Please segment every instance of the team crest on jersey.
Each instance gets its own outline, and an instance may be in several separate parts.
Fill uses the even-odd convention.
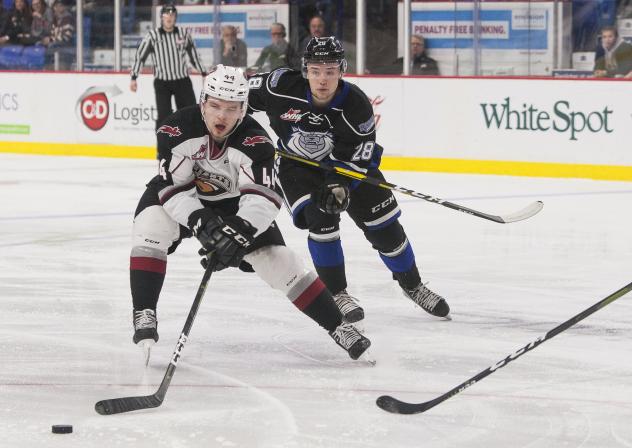
[[[157,134],[162,133],[166,134],[170,137],[177,137],[182,135],[182,133],[178,126],[173,127],[166,125],[162,125],[156,132]]]
[[[301,109],[296,109],[290,108],[288,111],[280,115],[280,118],[285,121],[291,121],[295,123],[297,123],[301,120],[303,116],[309,113],[310,112],[301,113]]]
[[[208,194],[216,195],[231,191],[232,183],[231,178],[216,172],[208,172],[196,164],[193,169],[195,176],[195,183],[200,192]]]
[[[298,153],[309,156],[311,158],[320,158],[332,152],[334,148],[333,134],[329,131],[321,132],[311,132],[305,131],[297,127],[292,127],[292,133],[288,142],[287,145],[290,149]]]
[[[243,140],[242,145],[247,146],[254,147],[255,145],[264,143],[268,143],[272,144],[272,141],[268,138],[264,136],[253,136],[251,137],[247,137]]]
[[[203,160],[206,158],[206,154],[208,149],[208,145],[209,144],[206,143],[202,144],[197,152],[191,156],[192,161],[193,160]]]

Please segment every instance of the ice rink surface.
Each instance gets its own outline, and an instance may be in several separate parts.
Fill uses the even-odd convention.
[[[389,181],[493,214],[513,212],[535,200],[544,200],[544,211],[527,221],[501,225],[399,194],[403,222],[414,248],[424,281],[446,297],[452,309],[452,322],[435,319],[405,299],[372,248],[346,216],[341,226],[351,292],[361,299],[376,366],[351,361],[320,328],[253,275],[229,270],[214,274],[163,406],[155,409],[111,416],[96,415],[93,404],[100,399],[153,393],[161,381],[202,276],[196,241],[187,240],[169,260],[167,277],[158,309],[160,341],[146,370],[139,350],[131,341],[131,302],[128,272],[132,215],[145,184],[156,172],[154,161],[32,156],[0,154],[0,446],[10,448],[75,447],[480,447],[632,447],[632,294],[622,298],[475,385],[424,414],[405,416],[387,414],[375,405],[375,398],[385,393],[416,403],[442,394],[632,281],[632,183],[472,175],[386,172]],[[288,243],[309,263],[305,233],[294,229],[285,210],[278,220]],[[52,424],[73,424],[73,435],[50,434]]]

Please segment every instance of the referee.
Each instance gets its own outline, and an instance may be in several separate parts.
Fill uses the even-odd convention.
[[[187,106],[196,104],[196,101],[191,80],[189,76],[185,56],[188,55],[189,61],[204,77],[206,73],[203,68],[192,38],[186,30],[176,27],[177,11],[174,5],[167,4],[162,6],[160,13],[161,21],[161,26],[150,31],[144,38],[137,50],[131,72],[130,90],[135,93],[137,89],[137,78],[142,65],[145,61],[147,56],[151,54],[154,67],[154,84],[158,116],[156,123],[156,130],[164,119],[173,113],[171,106],[171,96],[175,97],[177,109]]]

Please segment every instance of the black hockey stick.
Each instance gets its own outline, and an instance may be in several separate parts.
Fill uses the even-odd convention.
[[[277,154],[285,158],[297,161],[351,178],[382,188],[397,191],[401,193],[431,202],[468,214],[499,223],[510,223],[527,219],[538,213],[543,207],[542,201],[536,201],[521,210],[513,213],[502,215],[492,215],[463,206],[429,195],[417,192],[413,190],[356,172],[348,169],[332,166],[320,161],[308,159],[300,156],[283,151],[277,150]]]
[[[632,290],[632,282],[607,297],[546,333],[510,355],[447,392],[429,401],[420,403],[410,403],[401,401],[393,397],[385,395],[378,398],[376,402],[377,406],[388,412],[399,414],[415,414],[424,412],[432,408],[478,382],[519,357],[574,325]]]
[[[103,400],[96,403],[95,408],[96,412],[102,415],[109,415],[138,410],[158,407],[162,404],[178,363],[183,346],[188,340],[188,336],[215,265],[215,261],[211,257],[200,284],[188,316],[175,348],[172,358],[161,383],[158,389],[154,394],[146,396],[125,397]]]

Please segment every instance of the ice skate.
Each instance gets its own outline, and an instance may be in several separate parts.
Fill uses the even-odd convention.
[[[427,312],[435,316],[444,318],[448,320],[452,320],[449,315],[450,309],[445,299],[425,286],[423,283],[419,283],[419,285],[412,289],[403,289],[404,294]]]
[[[341,347],[346,350],[350,357],[354,360],[356,360],[362,356],[367,350],[371,344],[370,340],[362,335],[352,324],[343,321],[337,328],[329,333],[333,340]]]
[[[152,346],[158,341],[159,337],[157,330],[157,322],[155,310],[150,309],[145,309],[140,311],[134,310],[133,313],[133,319],[134,329],[133,342],[139,346],[143,350],[145,358],[145,366],[148,365],[151,353]]]
[[[352,296],[344,289],[333,297],[336,304],[343,315],[345,321],[356,325],[364,319],[364,310],[358,304],[358,299]],[[363,329],[359,328],[360,332]]]

